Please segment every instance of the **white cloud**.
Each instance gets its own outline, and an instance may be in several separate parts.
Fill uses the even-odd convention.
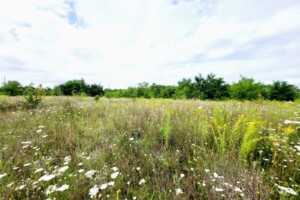
[[[293,0],[288,2],[280,0],[270,1],[246,0],[242,1],[230,0],[199,0],[189,1],[153,0],[130,0],[125,2],[118,0],[88,0],[84,1],[60,0],[11,0],[0,8],[0,76],[5,76],[11,80],[18,80],[24,84],[32,82],[42,83],[46,86],[52,86],[71,79],[84,78],[88,83],[101,82],[105,87],[122,88],[135,85],[142,81],[154,82],[162,84],[174,84],[184,77],[191,77],[199,73],[206,74],[212,72],[224,78],[227,82],[239,80],[240,74],[267,82],[274,80],[287,80],[294,84],[300,86],[300,71],[298,66],[300,61],[297,55],[300,50],[300,21],[300,5],[299,1]]]

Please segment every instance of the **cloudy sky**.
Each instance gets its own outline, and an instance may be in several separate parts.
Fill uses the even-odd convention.
[[[52,87],[68,80],[84,78],[87,83],[100,83],[106,88],[125,88],[129,86],[134,86],[143,81],[161,84],[175,84],[183,78],[191,78],[200,73],[204,75],[214,73],[219,77],[223,77],[226,82],[231,83],[240,79],[240,75],[251,77],[260,82],[270,83],[274,80],[285,80],[300,87],[300,0],[140,0],[9,0],[0,6],[0,78],[4,77],[8,80],[17,80],[24,85],[31,83]]]

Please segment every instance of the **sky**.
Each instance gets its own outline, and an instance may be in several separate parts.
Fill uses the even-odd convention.
[[[141,82],[174,85],[184,78],[192,78],[199,74],[205,75],[212,73],[230,83],[237,82],[241,76],[253,78],[258,82],[269,84],[276,80],[285,81],[300,87],[300,0],[143,0],[8,0],[0,6],[0,79],[17,80],[23,85],[34,84],[41,84],[45,87],[52,87],[70,80],[83,78],[89,84],[95,83],[100,84],[106,88],[124,88],[135,86]]]

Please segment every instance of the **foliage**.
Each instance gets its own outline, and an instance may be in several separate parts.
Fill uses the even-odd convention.
[[[195,91],[194,95],[196,96],[194,97],[201,99],[218,100],[227,98],[229,96],[228,87],[228,86],[223,79],[224,78],[218,78],[213,74],[208,74],[206,78],[202,77],[201,73],[197,76],[195,76],[195,81],[193,84]]]
[[[82,80],[75,80],[67,81],[66,83],[59,85],[59,89],[61,90],[63,95],[69,95],[67,96],[73,95],[73,96],[85,94],[89,96],[93,96],[98,95],[102,96],[104,93],[103,87],[99,84],[100,85],[95,84],[89,85],[85,83],[84,79],[80,79]]]
[[[257,99],[261,97],[267,97],[267,93],[266,89],[263,84],[259,83],[255,83],[254,79],[251,78],[247,78],[242,76],[240,80],[236,83],[232,84],[230,88],[230,95],[232,99],[243,100],[253,100]]]
[[[44,91],[41,84],[37,88],[33,87],[33,83],[26,88],[25,95],[26,93],[25,100],[25,106],[29,107],[30,108],[35,108],[39,105],[41,104],[42,100],[42,96]]]
[[[293,101],[296,99],[297,95],[297,88],[294,86],[289,84],[285,81],[275,81],[270,88],[270,98],[271,100],[288,101]]]
[[[7,95],[12,96],[22,95],[23,91],[21,84],[17,81],[9,81],[2,87],[2,91]]]

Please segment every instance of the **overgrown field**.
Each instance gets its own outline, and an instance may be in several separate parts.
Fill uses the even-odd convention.
[[[96,103],[93,98],[83,97],[54,97],[44,98],[41,105],[34,109],[25,108],[18,98],[1,97],[0,98],[0,199],[123,199],[264,199],[299,199],[300,193],[300,103],[263,101],[245,102],[230,101],[220,102],[188,100],[128,99],[110,99],[102,98]]]

